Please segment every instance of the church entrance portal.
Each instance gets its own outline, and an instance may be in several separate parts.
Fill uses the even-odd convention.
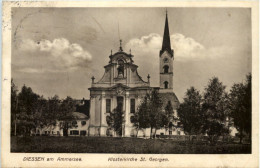
[[[118,96],[117,99],[117,107],[122,110],[123,110],[123,97],[122,96]]]

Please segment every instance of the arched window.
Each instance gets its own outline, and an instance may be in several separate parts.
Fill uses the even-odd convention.
[[[164,88],[167,89],[168,89],[168,82],[166,80],[164,83]]]
[[[132,123],[136,122],[134,121],[136,120],[134,116],[131,116],[130,118],[130,122]]]
[[[164,69],[164,73],[168,73],[169,71],[169,67],[170,66],[166,65],[162,68]]]
[[[167,63],[168,62],[168,58],[164,58],[164,62]]]
[[[119,78],[123,78],[124,76],[124,61],[120,59],[119,61],[118,59],[118,69],[117,67],[118,72],[118,76]]]
[[[135,113],[135,99],[130,99],[130,113]]]

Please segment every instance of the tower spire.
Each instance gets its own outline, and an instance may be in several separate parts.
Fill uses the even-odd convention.
[[[166,49],[172,56],[173,54],[171,47],[170,37],[169,28],[168,21],[168,17],[167,8],[166,10],[166,14],[165,25],[164,29],[163,42],[162,44],[161,55]]]

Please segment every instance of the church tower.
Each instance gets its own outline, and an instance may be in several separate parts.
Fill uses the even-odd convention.
[[[164,31],[162,47],[160,51],[160,90],[169,91],[173,89],[173,66],[174,52],[171,48],[170,35],[169,31],[168,20],[167,12],[166,10],[166,15]]]

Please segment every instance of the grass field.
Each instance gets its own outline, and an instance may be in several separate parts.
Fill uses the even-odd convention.
[[[219,143],[215,145],[211,145],[204,142],[194,142],[194,143],[187,141],[175,141],[168,139],[150,139],[128,138],[97,137],[62,137],[40,136],[34,137],[11,137],[11,152],[36,153],[134,153],[173,154],[228,154],[251,153],[251,145],[241,144],[235,144]]]

